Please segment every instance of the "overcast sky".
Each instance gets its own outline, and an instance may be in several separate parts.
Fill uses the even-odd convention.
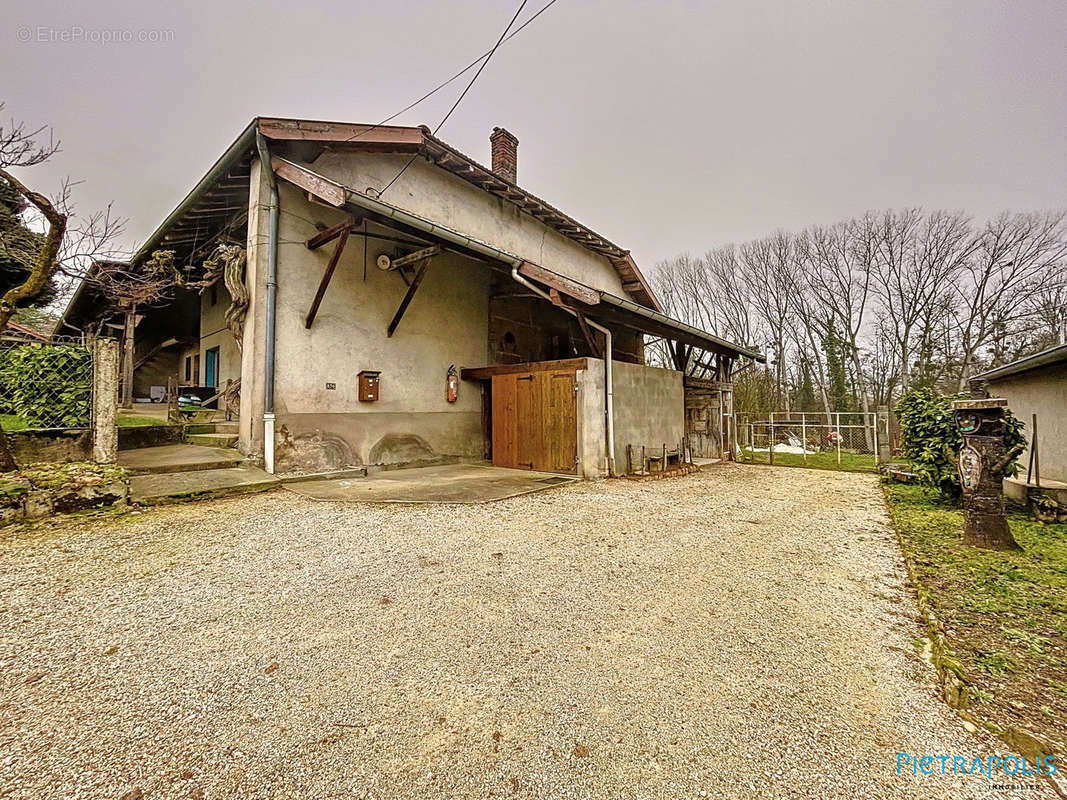
[[[677,253],[861,214],[867,209],[916,205],[975,213],[1067,207],[1067,1],[911,0],[836,2],[649,2],[560,0],[500,50],[439,136],[486,164],[491,127],[502,124],[519,137],[519,183],[626,248],[646,267]],[[517,8],[517,2],[294,0],[183,2],[2,2],[6,41],[0,48],[4,116],[53,125],[64,151],[53,163],[22,174],[49,191],[63,174],[83,181],[76,196],[83,211],[113,203],[128,218],[131,246],[151,232],[255,114],[374,123],[400,109],[489,48]],[[396,122],[436,126],[465,83],[464,77]],[[154,43],[86,41],[109,36],[170,40]],[[520,23],[548,1],[529,0]]]

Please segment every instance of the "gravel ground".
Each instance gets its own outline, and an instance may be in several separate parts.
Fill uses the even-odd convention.
[[[916,613],[876,481],[871,475],[728,465],[664,482],[589,482],[482,506],[380,506],[316,503],[285,492],[160,509],[121,519],[69,522],[29,532],[0,534],[0,798],[345,798],[1044,797],[1050,790],[997,791],[984,776],[897,775],[897,754],[988,756],[1004,749],[988,737],[967,732],[953,712],[936,699],[932,670],[914,655]]]

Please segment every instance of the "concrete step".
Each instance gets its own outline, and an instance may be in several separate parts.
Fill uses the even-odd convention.
[[[131,500],[146,505],[154,505],[265,491],[281,485],[277,478],[254,466],[244,465],[233,467],[174,473],[134,475],[131,479]]]
[[[238,442],[238,437],[236,433],[199,433],[187,435],[187,440],[189,444],[207,447],[226,448],[232,447]]]
[[[118,464],[124,467],[132,474],[174,473],[217,469],[237,466],[243,460],[243,456],[235,450],[184,444],[140,448],[120,451],[118,455]]]
[[[223,433],[237,435],[239,432],[239,427],[237,422],[214,422],[214,433]]]

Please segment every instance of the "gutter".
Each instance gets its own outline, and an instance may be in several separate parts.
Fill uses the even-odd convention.
[[[422,231],[478,253],[496,261],[503,261],[511,266],[511,277],[517,282],[551,303],[551,297],[519,274],[518,269],[525,261],[521,258],[431,222],[373,198],[345,187],[346,202],[395,220]],[[614,417],[612,352],[612,332],[587,316],[586,323],[605,334],[606,342],[605,365],[605,414],[606,452],[609,476],[616,477],[614,454]],[[563,308],[577,318],[577,313],[571,309]]]
[[[264,373],[264,470],[273,475],[275,471],[275,417],[274,396],[275,370],[277,266],[279,207],[279,193],[266,139],[262,134],[255,132],[255,143],[262,170],[266,171],[270,187],[270,196],[268,210],[268,227],[266,289]]]
[[[1024,373],[1038,368],[1055,364],[1067,360],[1067,345],[1059,345],[1000,367],[975,375],[973,380],[992,381]]]

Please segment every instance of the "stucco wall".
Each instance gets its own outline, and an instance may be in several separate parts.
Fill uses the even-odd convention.
[[[639,449],[643,444],[650,453],[661,452],[664,444],[670,449],[678,448],[684,436],[684,402],[683,375],[680,371],[613,361],[613,387],[615,414],[615,458],[617,471],[622,472],[626,467],[626,445],[630,444]]]
[[[278,470],[330,468],[347,464],[386,464],[424,460],[440,456],[481,457],[483,445],[480,392],[461,384],[458,403],[446,401],[446,375],[450,364],[460,368],[487,364],[488,271],[485,265],[445,251],[435,258],[392,338],[385,332],[408,287],[398,272],[381,272],[374,264],[379,253],[394,254],[394,244],[370,239],[364,280],[364,238],[351,236],[310,330],[305,327],[305,319],[334,244],[309,252],[303,243],[317,232],[315,221],[329,227],[345,218],[340,212],[308,202],[295,187],[280,182],[281,215],[279,233],[275,397]],[[380,370],[380,400],[371,403],[358,401],[358,373],[362,370]],[[263,416],[246,435],[253,444]],[[246,330],[246,343],[261,336],[259,330]],[[242,391],[242,442],[245,438],[244,412],[246,391]],[[258,241],[265,242],[266,215],[257,220],[264,230]],[[266,253],[255,252],[252,257],[260,268]],[[262,393],[260,377],[248,397]],[[257,364],[248,366],[260,374],[263,365]]]
[[[671,449],[677,448],[684,435],[684,406],[682,374],[677,371],[613,361],[614,429],[614,454],[616,471],[622,475],[626,469],[626,444],[633,444],[638,450],[643,444],[650,453],[661,452],[664,442]],[[578,372],[579,396],[579,455],[583,477],[593,479],[607,474],[605,437],[604,386],[604,360],[589,358],[589,369]]]
[[[522,211],[512,203],[496,197],[419,157],[382,199],[392,204],[476,238],[590,286],[626,297],[620,278],[608,260],[579,245]],[[325,153],[307,168],[313,170],[358,191],[385,186],[409,160],[410,156],[367,153]]]
[[[230,294],[221,280],[216,285],[216,302],[211,304],[212,293],[210,288],[204,291],[201,300],[200,340],[199,345],[200,385],[206,385],[207,350],[219,347],[219,364],[216,385],[221,388],[225,386],[228,379],[236,380],[241,377],[241,353],[232,334],[226,326],[225,313],[232,302]],[[182,366],[182,376],[184,379],[184,360]]]
[[[1010,410],[1026,425],[1025,431],[1028,441],[1032,438],[1032,414],[1038,414],[1040,475],[1043,480],[1067,481],[1067,366],[1060,364],[990,383],[987,388],[990,394],[1007,398]],[[1019,458],[1023,479],[1030,456],[1028,451]]]

